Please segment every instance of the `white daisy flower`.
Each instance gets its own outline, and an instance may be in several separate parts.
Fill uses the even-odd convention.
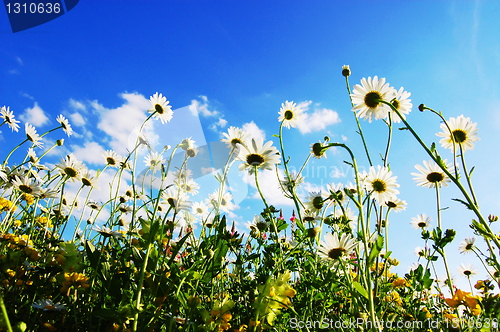
[[[182,149],[186,151],[187,156],[191,158],[196,156],[198,150],[194,140],[193,140],[190,138],[186,138],[182,140],[182,141],[178,146]]]
[[[245,145],[246,143],[249,139],[249,134],[245,131],[243,129],[232,126],[228,128],[228,132],[227,133],[223,133],[224,138],[220,141],[226,143],[228,148],[239,148],[240,145]]]
[[[191,195],[195,195],[198,193],[198,189],[200,188],[199,184],[197,183],[192,179],[186,179],[185,181],[178,183],[179,189],[183,191],[187,194]]]
[[[15,175],[12,181],[12,185],[17,189],[24,193],[29,194],[36,196],[40,193],[41,189],[40,185],[27,176],[21,175]]]
[[[396,93],[395,97],[391,102],[392,104],[399,112],[403,117],[403,119],[406,119],[405,115],[411,112],[412,106],[411,99],[409,99],[412,93],[405,91],[402,86]],[[392,118],[392,122],[396,123],[400,123],[401,121],[400,117],[391,109]]]
[[[103,226],[100,227],[96,226],[92,229],[105,237],[109,237],[111,236],[117,239],[121,239],[123,238],[123,234],[119,231],[114,231],[107,227]]]
[[[328,183],[326,186],[327,190],[332,197],[334,193],[336,199],[331,200],[335,203],[339,203],[341,204],[345,202],[347,198],[344,191],[344,185],[341,183],[336,184],[332,183]]]
[[[430,248],[426,246],[427,247],[416,247],[414,251],[415,255],[419,256],[417,257],[425,258],[425,259],[429,258],[431,254],[430,249]]]
[[[465,118],[462,114],[456,118],[450,118],[447,123],[448,127],[444,122],[440,127],[443,132],[437,133],[437,136],[443,137],[440,141],[441,145],[445,148],[449,149],[453,151],[455,142],[455,149],[459,150],[459,145],[461,146],[463,151],[470,150],[474,149],[474,143],[481,139],[477,136],[477,123],[472,123],[470,118]]]
[[[248,145],[240,149],[237,159],[244,162],[239,166],[240,171],[244,170],[248,170],[249,174],[253,174],[256,169],[262,170],[267,169],[272,170],[274,165],[280,163],[280,158],[278,150],[272,145],[272,141],[268,141],[265,145],[262,138],[252,138]]]
[[[153,96],[150,97],[150,102],[153,108],[149,110],[149,113],[153,113],[153,117],[160,120],[163,124],[168,122],[172,119],[173,115],[173,110],[172,112],[171,107],[168,100],[160,93],[156,92]]]
[[[469,237],[467,238],[466,238],[461,242],[459,246],[459,250],[461,254],[468,253],[473,253],[474,251],[476,238],[474,237]]]
[[[458,272],[462,275],[468,278],[473,275],[477,275],[478,271],[476,268],[469,263],[462,263],[457,269]]]
[[[25,123],[25,130],[27,138],[29,141],[33,142],[34,145],[40,148],[43,146],[43,142],[41,142],[42,139],[37,132],[34,126],[31,125],[27,123]]]
[[[194,202],[191,207],[192,212],[197,216],[201,216],[199,217],[204,218],[209,214],[209,209],[207,205],[203,202]]]
[[[418,184],[416,185],[429,188],[435,188],[436,186],[439,188],[442,186],[448,186],[450,179],[444,172],[439,165],[432,161],[423,161],[423,166],[419,165],[415,165],[415,168],[421,173],[411,173],[411,175],[416,176],[412,179]],[[447,164],[447,160],[443,160],[448,169],[451,167],[451,164]]]
[[[97,179],[96,172],[93,170],[83,169],[83,171],[81,171],[80,176],[82,183],[85,186],[92,187],[98,189]]]
[[[261,232],[266,231],[269,225],[268,224],[264,218],[263,219],[262,215],[254,215],[254,217],[251,222],[247,222],[246,227],[252,231]]]
[[[32,304],[33,307],[39,309],[46,311],[60,311],[68,309],[65,306],[58,302],[59,303],[54,303],[52,300],[48,299],[44,299],[36,302]]]
[[[333,216],[335,218],[341,218],[345,219],[348,223],[351,229],[354,229],[356,226],[357,217],[353,211],[348,207],[344,208],[344,212],[341,208],[337,207],[334,211]]]
[[[237,206],[232,203],[233,197],[229,192],[225,192],[221,195],[220,196],[218,189],[217,191],[209,195],[209,200],[213,207],[217,210],[219,210],[228,213],[236,208],[236,207]]]
[[[183,192],[173,187],[171,187],[166,190],[162,192],[161,196],[162,202],[161,202],[166,208],[170,207],[174,209],[175,212],[185,211],[190,210],[191,202],[187,200],[188,196]]]
[[[305,204],[305,208],[312,212],[319,213],[322,209],[326,206],[330,203],[327,201],[328,197],[329,196],[321,191],[318,192],[310,192],[306,200]]]
[[[328,147],[323,144],[324,143],[318,142],[316,143],[311,144],[311,152],[312,156],[318,159],[321,159],[322,157],[327,158],[326,152],[328,149]]]
[[[334,261],[348,256],[353,251],[357,244],[356,240],[352,236],[345,233],[339,237],[338,233],[334,234],[326,233],[323,240],[317,248],[318,252],[317,253],[322,259],[327,260],[332,260]]]
[[[152,151],[144,158],[144,162],[147,167],[151,170],[157,170],[161,169],[162,164],[166,163],[166,159],[164,159],[162,154],[154,151]]]
[[[285,103],[282,103],[279,113],[278,121],[283,123],[286,128],[294,127],[295,129],[303,118],[303,109],[299,108],[292,100],[291,102],[287,100]]]
[[[133,210],[133,206],[131,205],[120,204],[118,208],[118,212],[119,211],[124,214],[127,214],[132,212]]]
[[[377,201],[379,205],[382,205],[389,201],[393,201],[397,198],[396,195],[400,193],[396,188],[400,186],[396,182],[397,177],[393,176],[391,171],[389,171],[387,167],[383,167],[379,166],[376,168],[372,166],[363,181],[365,189],[370,192],[372,197]]]
[[[55,198],[59,197],[59,192],[56,190],[48,188],[41,188],[38,194],[38,198],[42,199]]]
[[[71,181],[81,180],[81,173],[87,169],[85,165],[81,162],[77,160],[73,154],[68,154],[65,159],[62,159],[60,163],[55,165],[63,176],[67,176]]]
[[[364,78],[361,81],[361,85],[356,85],[351,96],[354,106],[352,110],[357,112],[357,116],[370,122],[374,119],[386,119],[391,108],[387,105],[379,101],[382,100],[389,102],[395,97],[396,93],[395,89],[391,87],[386,82],[385,78],[380,79],[376,76],[372,78],[370,76],[368,79]]]
[[[19,121],[14,118],[14,113],[8,109],[10,108],[8,107],[3,106],[0,110],[0,118],[4,120],[5,121],[2,123],[6,123],[12,131],[18,132],[18,131],[20,127],[19,125],[20,121]]]
[[[59,115],[56,119],[57,122],[59,122],[63,130],[67,135],[68,137],[72,135],[73,134],[73,130],[69,122],[63,115]]]
[[[108,150],[103,153],[103,158],[104,156],[107,165],[111,167],[115,167],[117,168],[121,166],[121,162],[122,163],[124,158],[115,152],[111,150]]]
[[[387,206],[396,212],[400,212],[406,209],[407,206],[407,202],[398,198],[396,198],[386,202],[386,206]]]
[[[420,230],[426,229],[430,227],[431,218],[429,217],[425,214],[421,214],[414,217],[412,219],[411,224],[413,228],[418,229],[422,229]]]
[[[284,179],[285,180],[280,180],[281,185],[281,189],[283,190],[285,194],[291,195],[294,188],[297,188],[300,184],[304,182],[304,177],[297,173],[290,172],[289,177]]]

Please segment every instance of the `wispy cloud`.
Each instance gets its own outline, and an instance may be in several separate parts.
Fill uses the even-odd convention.
[[[219,115],[219,112],[216,110],[209,110],[209,106],[208,97],[206,96],[202,95],[198,97],[202,100],[200,101],[195,99],[191,100],[191,104],[188,106],[193,115],[201,115],[205,117],[214,117]]]
[[[16,62],[21,66],[25,65],[24,64],[23,61],[20,57],[16,57]]]
[[[82,102],[75,100],[71,98],[69,101],[69,104],[70,108],[76,111],[86,111],[86,106]]]
[[[81,126],[85,125],[86,121],[85,120],[81,114],[77,112],[73,113],[72,113],[68,116],[71,121],[71,125],[72,124],[76,126]]]
[[[35,126],[42,126],[48,122],[49,120],[44,111],[38,104],[39,103],[35,102],[34,107],[25,109],[23,113],[19,116],[22,121],[27,122]]]
[[[25,92],[20,92],[20,96],[30,99],[30,100],[34,100],[34,97]]]
[[[210,127],[211,130],[217,131],[218,129],[219,128],[223,128],[227,126],[228,122],[228,121],[223,118],[219,118],[219,120],[213,123]]]

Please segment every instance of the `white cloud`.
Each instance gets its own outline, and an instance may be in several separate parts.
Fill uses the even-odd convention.
[[[86,121],[85,120],[81,114],[77,112],[76,112],[69,115],[69,119],[71,120],[71,124],[77,126],[81,126],[85,125]]]
[[[23,66],[24,64],[21,58],[20,57],[16,57],[16,60],[19,65]]]
[[[127,102],[122,105],[114,109],[108,109],[101,105],[96,101],[91,102],[91,104],[97,113],[101,115],[101,119],[98,124],[97,127],[105,132],[109,136],[111,137],[110,145],[117,153],[124,154],[126,153],[130,134],[145,121],[146,117],[145,111],[150,108],[150,102],[143,95],[135,93],[123,93],[119,95]]]
[[[20,94],[21,96],[29,99],[34,100],[34,97],[33,97],[27,93],[23,92],[20,92]]]
[[[265,132],[256,125],[255,122],[252,121],[248,123],[245,123],[242,127],[243,130],[249,134],[251,138],[263,138],[261,139],[265,140]]]
[[[336,111],[330,109],[324,108],[319,109],[315,109],[313,113],[304,113],[304,119],[298,124],[298,128],[302,134],[304,134],[322,130],[324,130],[327,126],[341,122],[339,115]],[[301,105],[302,103],[298,104]]]
[[[216,110],[210,111],[209,108],[208,98],[207,97],[202,95],[198,97],[203,101],[201,102],[197,100],[191,100],[191,104],[188,106],[193,115],[197,115],[200,114],[206,117],[211,117],[216,116],[220,113]]]
[[[25,122],[27,122],[35,126],[42,126],[48,122],[49,120],[42,108],[39,106],[37,102],[35,102],[34,107],[25,109],[24,113],[20,115],[20,119]]]
[[[294,206],[294,201],[286,197],[285,198],[283,191],[281,190],[280,183],[275,170],[267,170],[259,172],[258,176],[260,187],[266,201],[269,205],[281,206]],[[246,174],[245,178],[245,182],[250,185],[254,188],[256,188],[255,180],[254,175],[250,175]],[[257,190],[256,192],[251,198],[257,199],[261,199],[260,195]],[[284,178],[283,170],[279,170],[279,177]]]
[[[217,122],[213,123],[210,128],[211,129],[215,131],[217,131],[217,129],[218,127],[223,128],[227,126],[228,121],[222,118],[220,118]]]
[[[96,142],[87,142],[82,146],[71,145],[71,149],[76,158],[86,163],[104,166],[105,161],[103,155],[105,149],[100,145]]]
[[[85,105],[82,102],[74,100],[75,99],[70,99],[69,102],[70,107],[74,109],[74,110],[78,110],[85,111],[86,109]]]

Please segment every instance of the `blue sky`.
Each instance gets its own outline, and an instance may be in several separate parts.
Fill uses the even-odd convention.
[[[151,130],[156,134],[156,148],[190,136],[200,145],[218,141],[229,126],[243,127],[268,139],[279,132],[278,113],[282,101],[290,100],[307,105],[311,119],[301,129],[285,130],[286,148],[297,168],[307,156],[310,144],[329,135],[333,141],[345,142],[356,151],[361,165],[366,167],[341,71],[341,65],[349,64],[352,70],[351,87],[367,76],[385,77],[392,86],[410,91],[414,109],[408,118],[426,142],[438,141],[439,121],[435,116],[415,110],[420,103],[442,111],[447,118],[465,114],[478,124],[480,140],[473,151],[467,152],[468,164],[476,166],[474,179],[482,211],[486,214],[499,214],[500,199],[496,193],[500,178],[495,166],[500,162],[496,134],[500,129],[500,22],[498,18],[500,3],[492,1],[291,1],[107,1],[81,1],[72,11],[46,24],[14,34],[9,27],[6,13],[0,9],[0,104],[10,106],[18,119],[32,123],[42,133],[56,125],[55,118],[60,113],[69,119],[76,133],[54,157],[54,162],[72,151],[91,167],[98,168],[101,151],[111,149],[124,153],[131,132],[145,117],[149,96],[158,91],[166,96],[175,110],[173,123],[166,125],[164,131],[157,123]],[[402,263],[402,272],[415,260],[413,249],[421,244],[419,232],[410,228],[409,221],[418,214],[426,213],[435,219],[434,192],[430,189],[416,187],[410,174],[427,157],[407,132],[395,131],[391,166],[400,184],[401,198],[409,202],[407,210],[391,217],[391,246]],[[350,183],[352,174],[343,162],[347,155],[333,150],[325,160],[311,164],[307,181],[318,186],[327,182]],[[443,193],[443,205],[451,208],[443,212],[445,227],[458,229],[459,233],[450,248],[455,250],[462,239],[472,234],[467,225],[472,216],[450,197],[457,197],[457,190],[449,189]],[[235,193],[240,203],[234,217],[241,228],[261,206],[250,187]],[[384,150],[387,129],[381,123],[361,121],[374,157]],[[17,134],[2,126],[0,136],[0,154],[4,154],[24,137],[23,126]],[[466,261],[481,267],[473,258],[451,254],[452,267]],[[336,176],[326,179],[318,175],[325,167]],[[290,213],[291,205],[276,199],[286,211]],[[49,135],[52,140],[65,137],[62,132]],[[268,188],[269,198],[278,197]],[[451,159],[451,153],[442,150],[443,155]]]

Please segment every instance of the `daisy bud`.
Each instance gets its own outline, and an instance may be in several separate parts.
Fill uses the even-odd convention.
[[[490,214],[488,217],[488,219],[490,223],[493,222],[498,221],[498,216],[492,215]]]
[[[64,143],[64,139],[60,139],[56,141],[56,145],[58,146],[62,146]]]
[[[418,107],[419,111],[423,112],[426,108],[425,104],[420,104]]]
[[[351,71],[349,65],[343,65],[342,68],[342,75],[345,77],[349,77],[351,75]]]

